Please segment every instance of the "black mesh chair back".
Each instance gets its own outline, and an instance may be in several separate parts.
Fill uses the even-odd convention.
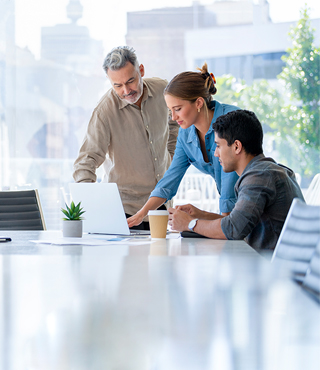
[[[302,282],[303,279],[308,269],[310,261],[313,255],[320,236],[320,206],[316,206],[308,205],[299,199],[295,198],[292,203],[272,257],[272,262],[279,259],[286,260],[295,280]]]
[[[0,230],[45,230],[46,228],[39,198],[38,191],[36,190],[8,191],[0,191]]]

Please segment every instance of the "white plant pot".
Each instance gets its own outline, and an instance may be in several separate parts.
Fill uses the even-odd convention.
[[[82,232],[83,228],[82,224],[82,220],[63,220],[63,237],[82,237]]]

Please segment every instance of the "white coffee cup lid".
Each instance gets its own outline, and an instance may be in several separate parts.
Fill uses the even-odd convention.
[[[169,215],[169,212],[166,210],[150,210],[148,213],[149,217],[151,214],[151,216],[153,215],[164,216]]]

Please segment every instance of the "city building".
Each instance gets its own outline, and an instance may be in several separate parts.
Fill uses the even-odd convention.
[[[186,68],[192,70],[206,61],[210,70],[217,76],[228,74],[232,74],[235,78],[243,79],[249,84],[258,79],[276,79],[276,77],[282,70],[284,63],[280,58],[285,54],[287,49],[292,46],[292,41],[289,37],[290,28],[295,26],[297,22],[272,23],[267,15],[268,9],[266,5],[266,0],[261,0],[258,5],[252,4],[253,16],[252,21],[247,24],[218,25],[205,30],[201,29],[192,30],[185,32],[185,50]],[[315,31],[315,42],[319,45],[320,39],[320,19],[314,19],[310,21]],[[202,40],[210,40],[209,45]]]
[[[0,171],[0,186],[4,189],[13,184],[17,186],[29,186],[40,189],[44,199],[43,206],[48,215],[48,227],[53,227],[59,223],[58,213],[59,208],[52,213],[51,208],[56,205],[60,198],[62,182],[72,181],[72,166],[77,154],[93,108],[106,89],[107,80],[102,68],[103,52],[102,41],[91,39],[88,28],[77,24],[82,15],[82,7],[79,0],[70,0],[67,6],[67,13],[70,23],[56,25],[52,27],[43,27],[41,31],[41,56],[38,60],[29,49],[16,46],[14,29],[15,25],[14,2],[0,2]]]
[[[285,53],[291,42],[288,37],[289,29],[296,22],[274,23],[270,20],[268,0],[260,0],[256,2],[249,0],[232,1],[220,0],[208,5],[201,5],[196,0],[191,7],[154,9],[149,11],[131,12],[127,13],[127,23],[128,27],[126,36],[127,44],[132,46],[137,50],[140,60],[147,66],[146,71],[148,75],[157,75],[170,79],[176,74],[184,70],[194,70],[206,61],[210,70],[217,76],[225,74],[231,74],[237,78],[243,79],[248,83],[260,78],[274,79],[281,71],[283,64],[281,57]],[[316,29],[316,41],[320,41],[320,34],[319,19],[311,21]]]
[[[101,75],[100,71],[102,63],[103,48],[102,41],[93,39],[90,36],[89,29],[76,23],[81,19],[83,12],[83,7],[79,0],[70,0],[66,9],[68,18],[70,19],[70,23],[62,24],[58,24],[52,27],[42,27],[41,36],[41,58],[69,67],[76,73],[94,75]]]

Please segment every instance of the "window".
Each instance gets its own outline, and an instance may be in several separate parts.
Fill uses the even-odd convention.
[[[290,21],[299,19],[298,9],[304,4],[303,0],[294,5],[289,1],[290,8],[286,14],[280,10],[286,0],[263,1],[181,1],[120,2],[109,6],[102,0],[0,0],[0,189],[38,188],[45,213],[47,228],[52,229],[60,228],[60,209],[68,192],[68,183],[72,181],[73,165],[86,130],[87,125],[95,105],[110,86],[101,67],[105,55],[112,47],[126,43],[136,49],[139,60],[145,65],[146,76],[158,76],[170,80],[175,74],[187,69],[194,69],[205,60],[216,76],[230,74],[249,83],[257,79],[274,79],[281,70],[283,63],[281,57],[285,52]],[[320,17],[318,1],[309,0],[313,18]],[[104,174],[101,167],[97,172],[100,181]],[[296,12],[289,19],[285,19],[291,10]],[[319,33],[315,40],[319,46]],[[265,37],[259,41],[255,36]],[[263,36],[268,29],[268,37]]]

